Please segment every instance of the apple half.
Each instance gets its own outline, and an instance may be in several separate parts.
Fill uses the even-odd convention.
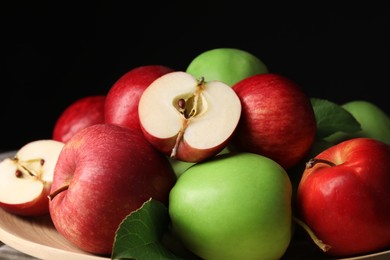
[[[175,71],[166,74],[153,81],[143,93],[139,101],[138,110],[141,128],[146,139],[158,150],[172,158],[188,162],[198,162],[207,159],[223,150],[231,138],[238,124],[241,113],[241,104],[238,96],[230,86],[220,81],[207,81],[203,78],[198,80],[190,74],[182,71]]]
[[[43,139],[30,142],[20,148],[12,158],[5,158],[0,163],[0,207],[7,211],[17,215],[26,216],[37,216],[49,213],[49,201],[48,196],[50,192],[54,170],[59,154],[64,144],[63,142],[50,139]]]

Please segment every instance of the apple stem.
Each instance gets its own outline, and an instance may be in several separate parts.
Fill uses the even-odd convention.
[[[332,167],[336,166],[336,164],[330,161],[323,159],[317,158],[313,158],[309,160],[306,164],[306,169],[312,168],[313,167],[318,163],[323,163],[328,165]]]
[[[173,148],[170,155],[171,158],[175,159],[176,157],[179,146],[180,143],[183,137],[185,130],[189,124],[190,119],[184,118],[182,125],[182,127],[179,132],[176,138],[174,147]]]
[[[68,189],[69,188],[69,184],[66,184],[62,186],[53,192],[48,195],[48,197],[50,201],[53,200],[55,196],[64,191]]]
[[[323,252],[327,252],[331,247],[331,246],[326,244],[316,236],[309,226],[305,223],[299,219],[295,217],[293,217],[293,220],[300,226],[304,229],[313,241]]]
[[[175,141],[175,145],[172,149],[170,156],[172,158],[176,158],[176,157],[180,143],[183,137],[184,133],[190,122],[192,118],[199,114],[198,107],[200,102],[199,99],[200,95],[204,88],[204,77],[202,77],[198,82],[196,90],[191,97],[186,100],[182,98],[178,100],[177,105],[179,109],[179,113],[181,114],[183,119],[182,123],[182,127],[179,132]],[[191,108],[187,114],[187,105],[192,107]]]

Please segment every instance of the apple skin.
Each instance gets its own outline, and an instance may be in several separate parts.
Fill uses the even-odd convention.
[[[167,159],[147,142],[139,131],[111,124],[98,124],[86,128],[79,132],[66,143],[58,159],[54,174],[51,194],[55,194],[63,185],[69,185],[67,189],[51,197],[49,207],[52,220],[57,230],[69,241],[80,248],[90,253],[106,255],[111,254],[116,230],[121,222],[128,214],[142,206],[145,201],[152,198],[167,204],[170,190],[176,181],[176,177],[170,164]]]
[[[343,257],[348,257],[375,252],[389,248],[390,244],[390,150],[390,146],[374,139],[366,138],[354,138],[332,146],[319,154],[314,158],[332,161],[335,165],[334,167],[325,163],[316,163],[313,167],[305,169],[299,184],[297,194],[297,203],[298,217],[309,226],[317,237],[331,247],[326,253],[332,256]]]
[[[242,111],[240,121],[231,142],[236,149],[241,151],[257,153],[268,157],[276,161],[287,170],[298,164],[307,154],[311,148],[315,140],[317,126],[314,112],[311,104],[310,99],[298,85],[290,79],[278,74],[272,73],[265,73],[252,76],[242,80],[232,87],[239,97],[242,105]]]
[[[342,107],[352,114],[355,118],[360,124],[362,130],[354,133],[346,133],[338,132],[324,139],[334,144],[350,139],[358,137],[366,137],[373,138],[386,143],[390,145],[390,117],[379,107],[377,105],[365,100],[354,100],[343,104]]]
[[[188,162],[179,160],[169,157],[168,158],[168,159],[174,171],[177,178],[178,178],[189,168],[193,165],[197,163],[193,162]],[[216,155],[231,153],[232,152],[233,152],[230,147],[226,146],[223,150]]]
[[[224,82],[230,86],[232,86],[239,81],[252,75],[264,73],[268,73],[268,68],[260,59],[253,54],[245,50],[236,48],[215,48],[203,52],[196,56],[189,64],[186,71],[191,74],[196,78],[204,77],[207,81],[214,80],[218,80]]]
[[[231,87],[224,83],[216,80],[212,81],[198,80],[188,73],[181,71],[175,71],[166,74],[153,81],[143,93],[138,103],[138,112],[141,130],[148,141],[160,152],[172,158],[187,162],[194,163],[205,160],[221,152],[228,144],[233,135],[239,121],[241,112],[241,105],[238,97]],[[183,101],[183,107],[179,107],[179,101]]]
[[[104,113],[105,95],[93,95],[91,96],[86,96],[76,100],[67,107],[61,114],[56,121],[54,126],[52,135],[52,139],[62,142],[66,143],[75,133],[88,126],[100,123],[104,123]]]
[[[209,160],[195,164],[186,170],[180,177],[170,192],[169,203],[169,213],[171,220],[172,235],[178,239],[185,247],[203,259],[280,259],[285,252],[291,240],[292,232],[292,216],[291,205],[292,187],[286,171],[274,161],[261,155],[250,153],[229,153],[216,156]]]
[[[140,97],[146,88],[157,78],[169,72],[175,71],[171,68],[163,65],[144,65],[132,69],[119,78],[108,91],[106,101],[104,112],[105,122],[119,125],[130,128],[140,129],[140,126],[138,114],[138,105]]]
[[[32,217],[41,216],[49,214],[49,201],[47,196],[49,195],[52,183],[55,165],[60,152],[64,145],[64,143],[50,139],[42,139],[29,142],[24,145],[14,154],[12,158],[6,158],[0,162],[0,174],[2,174],[0,181],[0,207],[9,212],[16,215]],[[12,201],[5,200],[4,190],[12,196]],[[18,170],[25,173],[17,178],[14,173]],[[29,170],[37,175],[32,176],[22,170]],[[41,160],[45,161],[41,165]],[[14,189],[10,191],[7,189]],[[19,180],[14,180],[16,178]]]

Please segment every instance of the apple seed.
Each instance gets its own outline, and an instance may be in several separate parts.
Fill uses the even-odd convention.
[[[178,100],[179,113],[180,112],[182,114],[186,113],[185,112],[186,101],[182,98]]]
[[[25,172],[26,173],[32,177],[36,177],[36,178],[40,179],[41,173],[41,171],[36,172],[32,167],[33,164],[39,162],[39,166],[43,166],[45,162],[45,160],[40,158],[27,160],[25,161],[21,161],[16,157],[12,159],[17,166],[17,170],[15,172],[15,176],[19,178],[19,177],[23,177],[23,173]]]
[[[18,178],[22,177],[23,175],[22,170],[21,172],[18,168],[15,172],[15,176]]]

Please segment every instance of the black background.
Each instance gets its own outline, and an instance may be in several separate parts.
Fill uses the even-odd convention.
[[[349,6],[345,9],[334,6],[299,6],[280,3],[268,7],[261,2],[210,3],[198,1],[165,2],[103,1],[70,3],[66,1],[39,2],[35,1],[23,3],[2,1],[0,12],[1,61],[0,96],[0,151],[14,150],[35,139],[50,138],[55,121],[65,107],[77,99],[87,95],[106,94],[113,83],[123,74],[134,67],[150,64],[163,64],[178,70],[185,70],[190,61],[197,55],[209,49],[221,47],[234,47],[244,49],[258,56],[268,67],[271,72],[280,73],[299,83],[310,96],[328,99],[340,104],[354,99],[364,99],[375,103],[390,114],[390,108],[388,95],[390,68],[389,62],[390,54],[390,17],[387,9],[376,6]]]

